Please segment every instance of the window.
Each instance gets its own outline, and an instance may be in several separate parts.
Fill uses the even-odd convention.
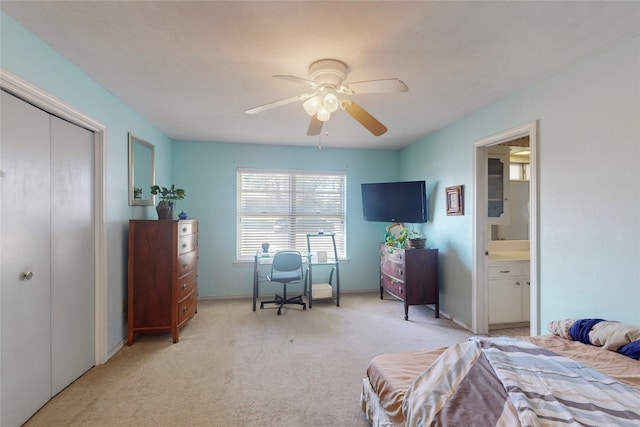
[[[511,162],[509,166],[510,166],[510,181],[530,181],[530,163],[517,163]]]
[[[253,257],[263,242],[268,242],[273,250],[284,249],[295,249],[303,252],[307,250],[306,234],[319,232],[334,233],[339,258],[346,258],[346,171],[321,172],[313,171],[238,169],[237,176],[237,253],[238,259]],[[315,240],[312,250],[333,251],[330,239],[326,239],[326,245],[322,244],[325,239]]]

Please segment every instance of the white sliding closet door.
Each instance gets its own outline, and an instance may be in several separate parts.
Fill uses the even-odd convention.
[[[10,427],[21,424],[51,398],[50,267],[50,135],[48,114],[2,91],[0,138],[1,202],[2,227],[1,234],[1,327],[2,341],[1,345],[2,415],[1,425]],[[30,278],[20,276],[30,272]]]
[[[93,156],[93,133],[51,115],[3,91],[1,95],[0,172],[0,238],[1,277],[0,296],[0,357],[1,409],[0,426],[9,427],[21,425],[54,395],[92,366],[94,359],[94,237]]]
[[[52,395],[56,394],[94,365],[94,311],[94,210],[93,201],[94,176],[93,169],[94,147],[94,133],[51,115],[51,264],[51,315]]]

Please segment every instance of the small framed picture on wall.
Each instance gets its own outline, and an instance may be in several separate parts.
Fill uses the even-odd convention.
[[[446,211],[447,215],[464,215],[463,210],[463,188],[462,184],[457,186],[447,187],[446,190]]]

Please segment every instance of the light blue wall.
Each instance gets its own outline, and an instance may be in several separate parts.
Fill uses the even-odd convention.
[[[472,151],[469,142],[473,140],[467,135],[461,135],[455,125],[440,131],[424,141],[413,145],[402,151],[400,155],[400,170],[403,174],[402,179],[425,179],[429,193],[429,222],[422,227],[429,247],[439,248],[440,303],[443,311],[466,324],[471,326],[471,276],[472,254],[471,250],[472,234],[471,209],[472,193],[471,189],[472,177]],[[463,184],[463,198],[465,206],[464,216],[446,216],[445,187]]]
[[[90,78],[2,12],[0,24],[0,66],[99,121],[107,126],[106,163],[107,291],[107,349],[112,349],[122,341],[126,326],[126,315],[121,312],[121,305],[126,299],[126,261],[128,222],[130,218],[154,217],[155,213],[152,208],[128,206],[128,131],[154,144],[156,152],[156,178],[162,181],[171,180],[171,140]]]
[[[637,36],[590,59],[475,113],[407,148],[400,154],[400,170],[413,178],[425,178],[436,190],[432,220],[425,228],[430,244],[440,248],[443,281],[441,293],[443,308],[450,314],[470,324],[471,318],[472,214],[471,210],[473,141],[534,120],[538,120],[539,232],[540,251],[539,256],[540,316],[543,333],[548,321],[571,317],[601,317],[640,325],[640,40]],[[445,216],[444,187],[460,184],[465,185],[466,214],[461,217]]]
[[[234,265],[236,254],[236,172],[238,167],[316,170],[345,170],[347,174],[347,262],[340,265],[341,289],[346,290],[377,289],[379,285],[379,258],[376,245],[384,239],[384,228],[389,224],[364,222],[362,215],[360,183],[367,182],[389,181],[397,179],[398,151],[380,150],[358,150],[259,145],[177,141],[174,147],[174,176],[176,185],[187,190],[187,197],[179,203],[178,210],[184,209],[191,217],[196,217],[200,220],[199,243],[199,296],[252,296],[252,271],[250,264]]]

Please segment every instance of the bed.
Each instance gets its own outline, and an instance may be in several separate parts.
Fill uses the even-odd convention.
[[[367,377],[362,380],[361,404],[365,417],[372,426],[475,425],[554,425],[558,424],[589,425],[640,425],[640,327],[599,319],[566,319],[548,324],[551,334],[534,337],[472,337],[469,341],[443,348],[384,354],[374,357],[367,369]]]

